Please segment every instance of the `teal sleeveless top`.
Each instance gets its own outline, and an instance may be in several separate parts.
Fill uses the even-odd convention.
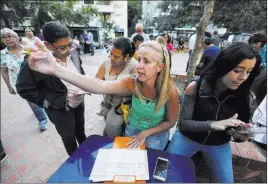
[[[154,111],[156,106],[156,103],[152,100],[144,97],[144,99],[145,100],[141,101],[133,95],[132,98],[132,105],[128,118],[129,125],[142,131],[156,126],[161,122],[164,120],[165,112],[165,105],[162,106],[159,111],[155,113]]]

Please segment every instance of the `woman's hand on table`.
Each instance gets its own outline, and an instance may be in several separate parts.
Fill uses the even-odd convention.
[[[146,132],[147,131],[142,131],[144,132],[141,132],[138,134],[134,136],[133,135],[133,140],[131,140],[131,141],[127,143],[128,148],[133,149],[140,148],[140,147],[145,141],[145,140],[148,136]]]

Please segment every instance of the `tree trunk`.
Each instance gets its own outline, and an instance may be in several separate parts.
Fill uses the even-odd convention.
[[[197,63],[199,63],[200,60],[202,55],[203,55],[203,46],[202,48],[204,36],[206,29],[207,25],[208,25],[213,12],[214,5],[216,0],[206,0],[204,6],[204,12],[202,17],[200,20],[200,21],[196,27],[196,31],[197,35],[196,36],[196,40],[194,48],[192,53],[189,57],[189,67],[187,73],[186,83],[185,87],[191,82],[194,76],[195,71]]]

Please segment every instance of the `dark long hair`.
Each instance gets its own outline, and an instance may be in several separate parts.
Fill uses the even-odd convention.
[[[242,83],[236,90],[230,91],[237,96],[238,103],[236,103],[238,112],[238,118],[247,123],[250,119],[250,89],[253,82],[256,77],[260,72],[261,59],[258,52],[250,45],[242,42],[235,42],[222,50],[215,61],[211,65],[207,70],[202,73],[200,77],[201,82],[203,78],[211,81],[211,84],[215,86],[218,79],[224,76],[232,70],[241,62],[246,59],[251,59],[256,58],[256,63],[247,80]]]
[[[251,89],[256,96],[256,105],[259,106],[259,105],[263,100],[264,98],[267,94],[267,69],[266,69],[262,71],[260,75],[256,77],[254,81]]]
[[[125,57],[128,53],[129,57],[132,57],[134,55],[135,51],[135,45],[132,43],[131,42],[128,38],[123,37],[120,37],[116,38],[113,42],[113,47],[117,49],[121,50],[122,54]]]

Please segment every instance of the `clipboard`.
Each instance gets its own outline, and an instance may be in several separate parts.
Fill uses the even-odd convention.
[[[136,177],[134,176],[129,176],[115,175],[113,181],[105,181],[103,182],[107,184],[110,183],[146,183],[146,181],[144,180],[136,180]],[[122,149],[127,148],[127,146],[126,144],[134,138],[131,137],[115,137],[113,147],[113,149]],[[145,143],[140,146],[141,151],[142,150],[145,150]]]
[[[125,145],[132,140],[134,139],[131,137],[115,137],[114,141],[113,148],[120,149],[126,148],[129,146]],[[141,150],[145,150],[145,143],[141,145],[140,148]]]

